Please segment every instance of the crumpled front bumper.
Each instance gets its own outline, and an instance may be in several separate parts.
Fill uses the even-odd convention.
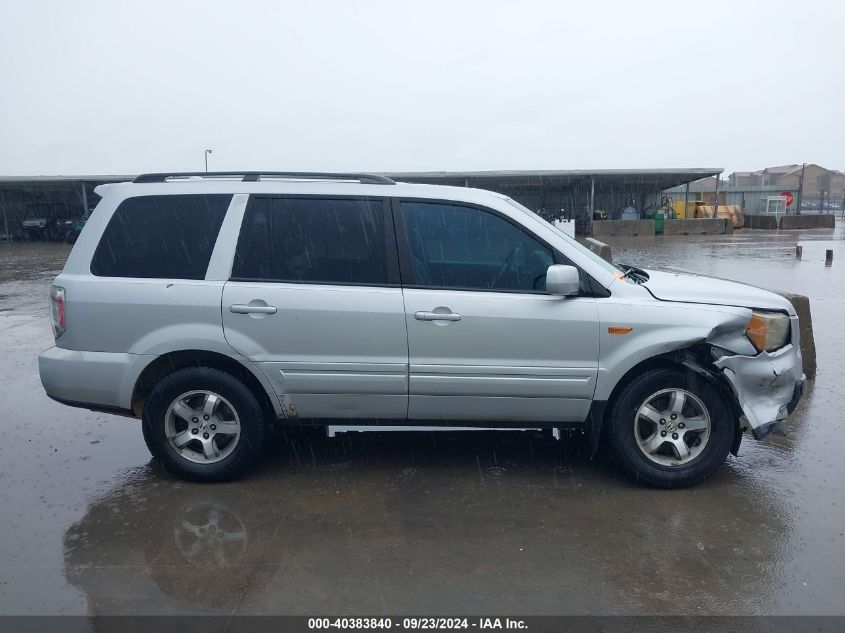
[[[802,369],[802,359],[797,337],[797,318],[793,323],[793,335],[791,343],[773,352],[762,352],[754,356],[726,355],[715,361],[714,365],[722,371],[734,392],[752,433],[757,440],[773,432],[785,432],[785,419],[794,409],[805,392],[806,378]]]

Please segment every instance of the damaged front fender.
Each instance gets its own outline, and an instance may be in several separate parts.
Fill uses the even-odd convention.
[[[721,370],[731,387],[747,421],[748,426],[757,440],[774,431],[784,432],[784,422],[803,394],[806,378],[802,370],[802,360],[798,338],[798,323],[796,317],[792,317],[792,342],[773,352],[763,352],[753,355],[723,355],[713,363]]]

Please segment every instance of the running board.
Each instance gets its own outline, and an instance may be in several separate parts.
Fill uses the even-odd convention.
[[[520,427],[488,427],[433,426],[378,425],[328,425],[326,428],[328,437],[335,437],[337,433],[360,432],[418,432],[493,431],[543,431],[549,429]],[[560,428],[551,428],[554,439],[559,440],[561,435]]]

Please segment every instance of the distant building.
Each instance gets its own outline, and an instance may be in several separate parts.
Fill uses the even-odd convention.
[[[804,206],[820,206],[840,208],[845,196],[845,172],[827,169],[815,164],[793,164],[769,167],[758,171],[748,172],[734,172],[728,176],[729,187],[739,189],[752,187],[781,188],[785,191],[802,190]],[[803,173],[803,189],[802,185],[802,171]]]
[[[752,187],[756,186],[760,179],[759,176],[759,172],[752,172],[744,171],[742,172],[734,172],[730,174],[728,179],[730,187]]]

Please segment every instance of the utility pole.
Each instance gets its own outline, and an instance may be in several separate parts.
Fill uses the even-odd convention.
[[[820,187],[821,191],[821,200],[820,213],[825,213],[825,197],[827,197],[827,205],[830,206],[831,202],[831,176],[829,171],[823,176],[818,179],[821,183]]]
[[[714,215],[713,218],[718,218],[719,198],[719,192],[720,174],[723,172],[719,172],[715,177],[716,181],[715,188]]]
[[[11,235],[9,234],[7,214],[5,200],[5,196],[0,192],[0,206],[2,206],[3,212],[4,230],[7,242],[11,242]]]
[[[82,181],[81,186],[81,193],[83,212],[82,219],[86,220],[88,216],[88,207],[87,192],[86,183]]]
[[[796,214],[799,215],[801,214],[801,208],[803,200],[803,195],[804,173],[806,163],[802,163],[802,167],[801,174],[799,182],[798,201],[797,203]]]

